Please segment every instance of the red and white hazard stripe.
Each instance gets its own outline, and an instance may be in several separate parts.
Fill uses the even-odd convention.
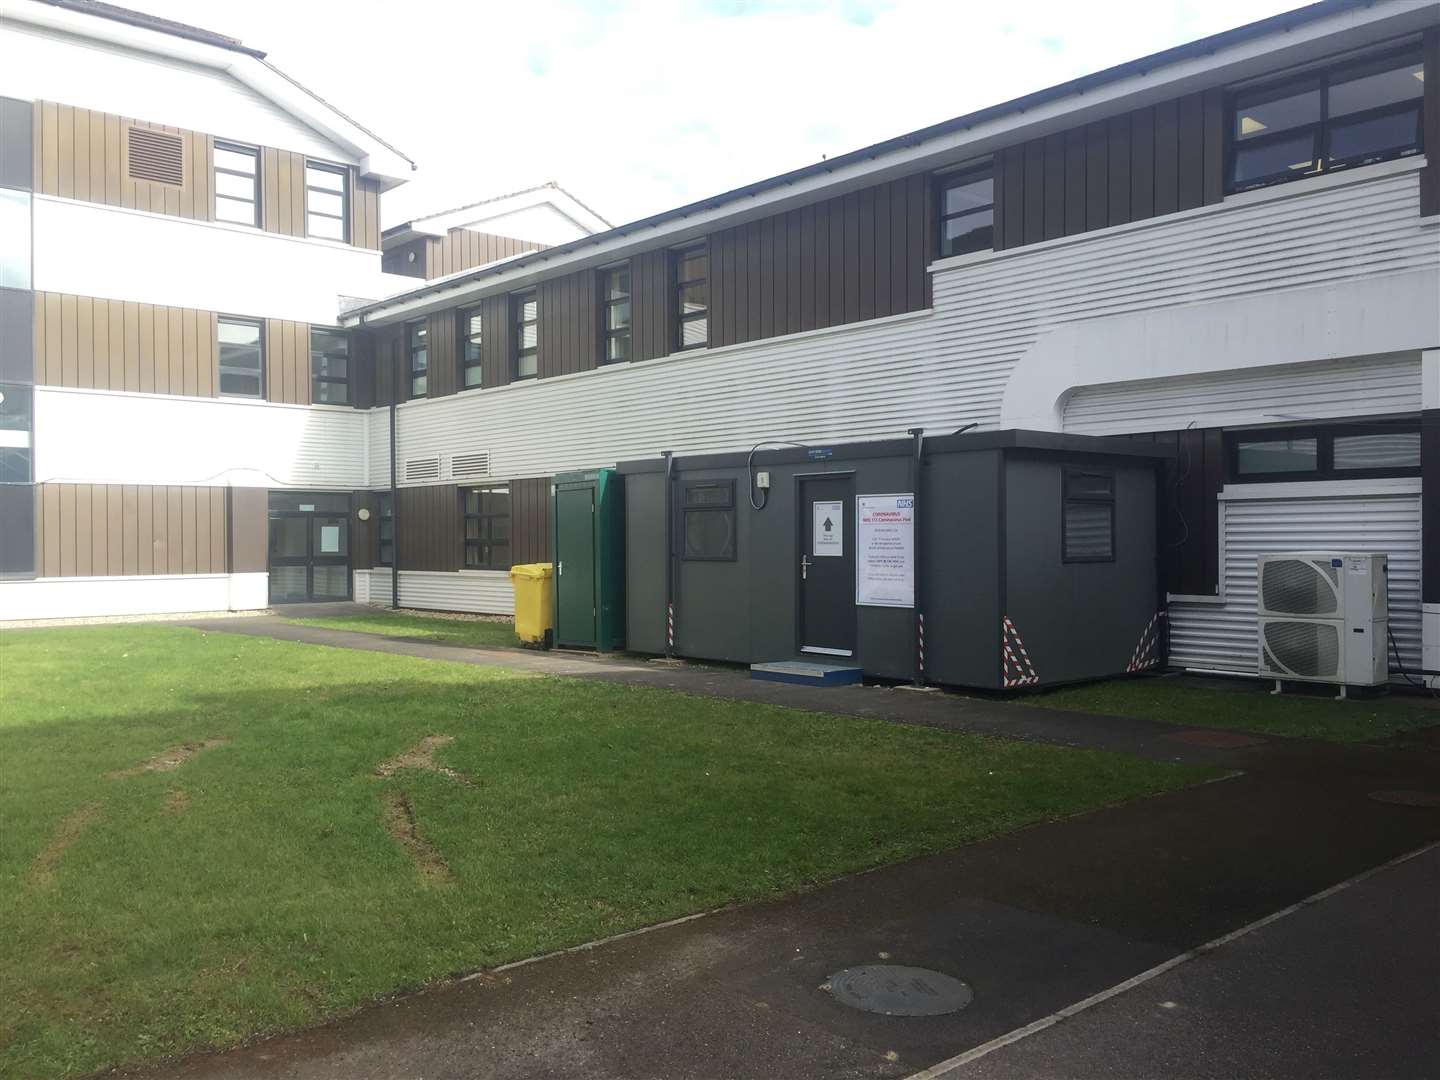
[[[918,668],[922,679],[925,671],[925,629],[923,613],[917,613],[918,624],[917,631]]]
[[[1147,624],[1132,654],[1132,658],[1126,670],[1130,673],[1142,671],[1156,665],[1159,660],[1158,648],[1160,636],[1159,632],[1160,622],[1168,614],[1163,608],[1156,612]]]
[[[673,602],[667,604],[667,641],[669,648],[673,649],[675,641],[675,632],[674,609]]]
[[[1006,688],[1011,688],[1035,684],[1039,682],[1039,677],[1015,625],[1007,615],[1002,620],[1002,685]]]

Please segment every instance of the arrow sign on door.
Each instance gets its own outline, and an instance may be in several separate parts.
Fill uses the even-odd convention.
[[[827,517],[823,524],[823,528],[827,533],[831,531],[833,527],[833,523],[829,517]]]
[[[838,557],[844,555],[844,539],[839,527],[844,522],[843,505],[840,501],[826,500],[812,502],[812,534],[811,551],[812,555]]]

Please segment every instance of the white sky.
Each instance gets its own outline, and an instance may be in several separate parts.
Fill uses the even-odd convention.
[[[429,212],[554,179],[617,225],[1218,31],[1302,5],[1304,0],[657,0],[344,0],[120,0],[140,9],[236,36],[418,162],[413,181],[384,196],[386,226]]]

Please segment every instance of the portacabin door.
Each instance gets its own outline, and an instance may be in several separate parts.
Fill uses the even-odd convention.
[[[556,533],[556,644],[592,647],[597,646],[597,618],[595,564],[595,486],[559,487],[555,497]]]
[[[800,545],[799,588],[799,642],[801,652],[842,657],[854,656],[856,642],[854,522],[853,477],[847,476],[800,477],[800,497],[798,501]]]

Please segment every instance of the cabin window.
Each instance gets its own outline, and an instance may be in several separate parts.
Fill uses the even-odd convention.
[[[1418,153],[1422,150],[1422,102],[1425,76],[1419,47],[1240,91],[1232,98],[1230,114],[1230,191],[1241,191]]]
[[[261,227],[259,191],[259,150],[253,147],[217,141],[214,146],[214,212],[215,220],[257,227]]]
[[[264,398],[264,375],[263,324],[258,320],[222,316],[217,319],[219,366],[219,395],[231,397]]]
[[[1062,561],[1067,563],[1086,562],[1112,562],[1115,557],[1114,535],[1115,527],[1115,482],[1113,472],[1081,469],[1066,469],[1063,476],[1064,492],[1062,523]]]
[[[939,228],[938,249],[940,258],[992,249],[994,232],[994,181],[989,164],[977,169],[968,169],[938,177],[938,214]]]
[[[708,343],[708,254],[704,245],[676,252],[676,311],[678,327],[678,349],[683,350],[706,347]]]
[[[512,309],[515,335],[514,378],[518,380],[534,378],[538,375],[538,300],[534,290],[512,295]]]
[[[734,480],[714,480],[690,483],[685,486],[682,508],[683,518],[683,561],[735,561],[737,531]]]
[[[603,270],[601,277],[601,285],[604,316],[604,350],[601,363],[621,363],[631,359],[631,287],[629,266]]]

